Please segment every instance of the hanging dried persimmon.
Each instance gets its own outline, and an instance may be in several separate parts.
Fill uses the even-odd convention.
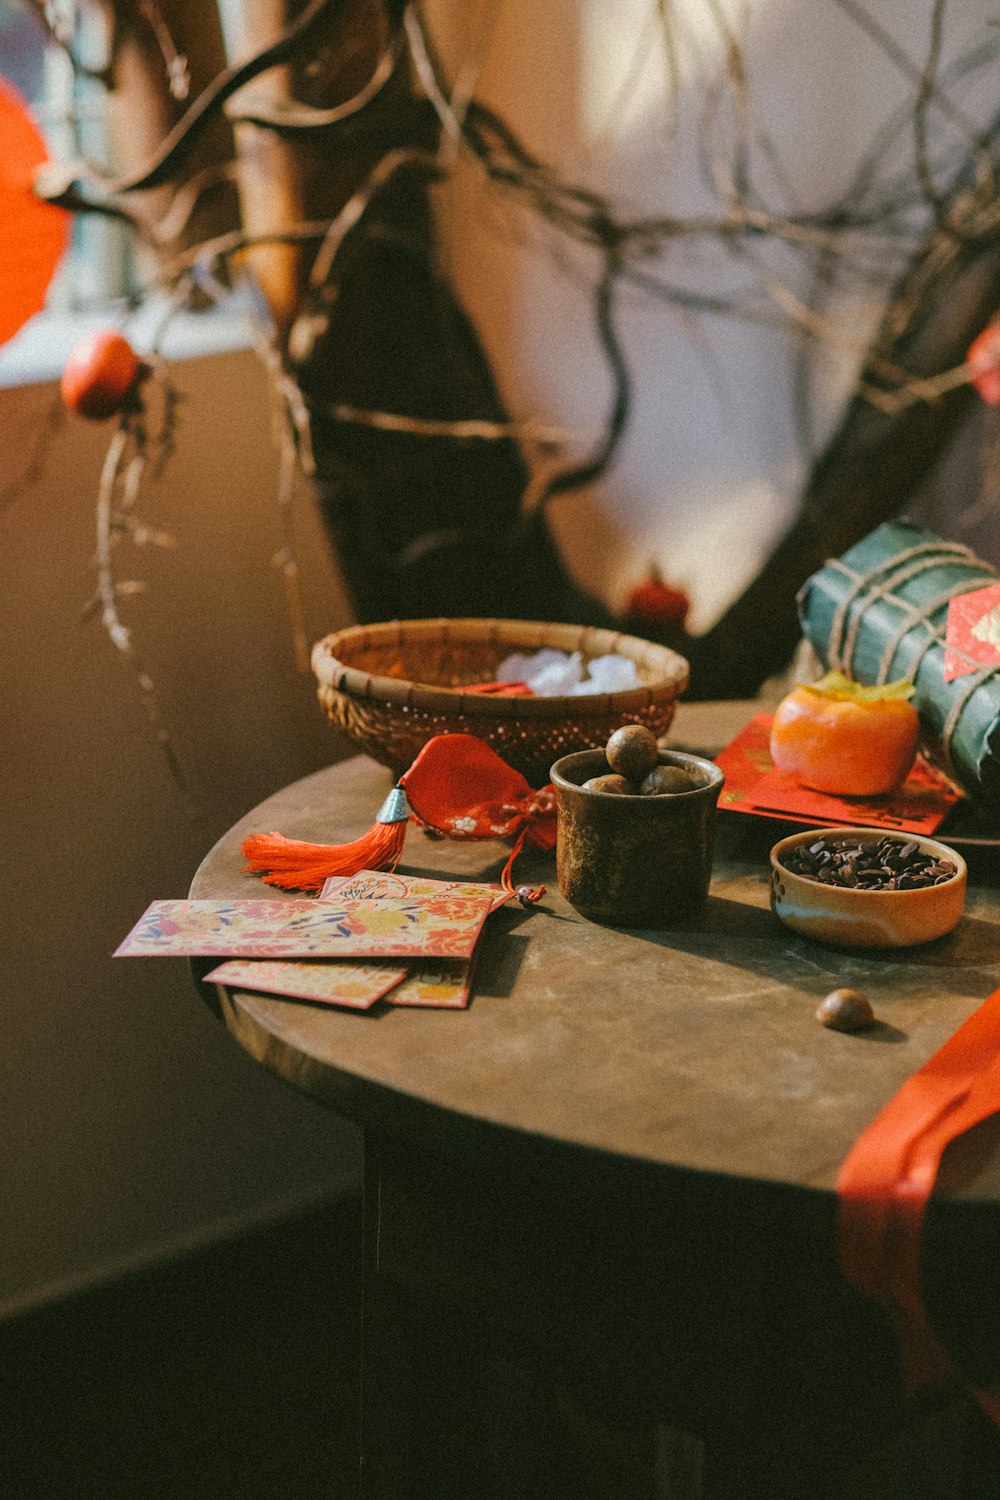
[[[115,330],[102,329],[88,332],[75,344],[67,360],[60,383],[60,391],[63,402],[74,413],[90,420],[104,420],[120,412],[132,396],[146,368],[126,338]]]

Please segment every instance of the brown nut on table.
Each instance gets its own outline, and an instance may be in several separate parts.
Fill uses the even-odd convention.
[[[677,793],[691,791],[701,784],[698,779],[685,769],[674,765],[656,765],[644,778],[639,789],[642,795],[651,796]]]
[[[874,1022],[874,1012],[868,999],[860,992],[847,988],[840,988],[833,991],[822,1000],[815,1013],[817,1020],[827,1028],[848,1032],[862,1029]]]
[[[618,774],[610,773],[593,777],[582,784],[584,789],[608,794],[623,795],[633,795],[638,789],[625,777]]]
[[[639,724],[626,724],[615,730],[608,739],[605,751],[606,758],[613,771],[637,783],[657,764],[659,750],[656,738],[649,729]]]

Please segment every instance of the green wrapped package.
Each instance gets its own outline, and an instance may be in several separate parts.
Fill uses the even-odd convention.
[[[949,682],[944,678],[945,636],[949,601],[957,596],[996,583],[997,571],[964,547],[901,520],[883,524],[836,560],[831,560],[808,579],[797,598],[803,632],[824,665],[869,686],[907,678],[915,684],[914,703],[920,715],[924,749],[972,798],[995,809],[1000,801],[1000,667],[982,668]]]

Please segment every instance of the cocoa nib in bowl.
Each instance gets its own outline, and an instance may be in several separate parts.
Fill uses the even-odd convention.
[[[873,844],[842,836],[825,836],[791,849],[783,862],[786,868],[808,879],[844,887],[886,891],[924,888],[945,883],[959,872],[953,859],[938,857],[922,848],[916,840],[886,834]]]
[[[950,931],[960,919],[964,903],[967,874],[964,859],[948,846],[927,837],[861,827],[818,829],[794,835],[780,841],[771,851],[771,905],[777,916],[789,927],[824,942],[847,947],[895,947],[927,942]]]

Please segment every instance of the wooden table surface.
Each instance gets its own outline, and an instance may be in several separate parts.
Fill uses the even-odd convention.
[[[973,862],[965,917],[954,933],[932,944],[899,952],[838,952],[786,931],[769,911],[767,850],[775,833],[760,819],[729,813],[717,819],[714,876],[704,914],[661,931],[634,933],[596,925],[574,913],[556,889],[554,855],[525,857],[518,878],[547,881],[548,891],[538,909],[506,908],[489,919],[477,961],[473,1002],[467,1012],[378,1006],[366,1013],[336,1011],[239,991],[220,995],[224,1021],[247,1052],[312,1096],[373,1129],[418,1130],[442,1145],[472,1130],[564,1144],[592,1153],[752,1181],[831,1191],[839,1164],[858,1134],[903,1083],[1000,983],[1000,892],[995,871]],[[367,828],[390,783],[389,772],[360,756],[300,780],[253,810],[218,843],[198,871],[189,894],[199,899],[272,893],[244,871],[239,845],[249,832],[278,830],[289,836],[340,843]],[[400,866],[404,872],[496,880],[507,852],[504,845],[433,841],[411,827]],[[726,744],[757,704],[681,705],[671,737],[674,744],[710,754]],[[813,1019],[818,1000],[840,984],[864,990],[875,1007],[877,1026],[852,1036],[826,1030]],[[965,1173],[953,1190],[964,1199],[1000,1201],[1000,1154]]]

